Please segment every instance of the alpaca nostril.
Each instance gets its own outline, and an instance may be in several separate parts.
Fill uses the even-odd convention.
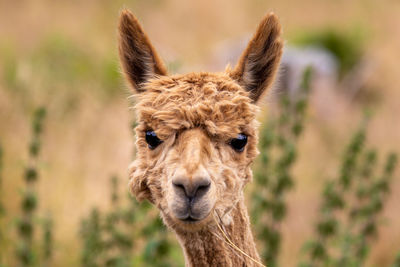
[[[178,189],[183,191],[184,192],[185,192],[185,188],[183,184],[181,184],[173,182],[174,187],[178,188]]]
[[[180,179],[174,179],[172,182],[173,186],[176,191],[185,195],[186,197],[186,191],[183,181]]]
[[[210,179],[206,178],[189,179],[185,178],[177,178],[172,181],[172,183],[174,187],[178,192],[183,193],[188,199],[189,203],[192,203],[194,200],[199,198],[206,194],[209,189],[210,189],[211,183]]]
[[[195,195],[200,194],[198,193],[204,192],[204,193],[208,191],[210,187],[211,183],[209,180],[208,181],[204,181],[204,182],[199,184],[196,191],[195,190]]]

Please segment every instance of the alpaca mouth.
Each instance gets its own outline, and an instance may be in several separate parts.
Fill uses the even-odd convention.
[[[171,213],[172,218],[179,223],[190,225],[191,224],[200,224],[208,218],[212,208],[210,201],[206,200],[198,201],[194,203],[190,203],[187,201],[182,201],[182,199],[177,199],[170,204],[169,209]]]
[[[193,218],[193,217],[189,215],[187,218],[183,219],[180,220],[186,223],[194,223],[200,221],[199,219]]]

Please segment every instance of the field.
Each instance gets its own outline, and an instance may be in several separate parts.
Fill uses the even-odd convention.
[[[121,1],[92,0],[82,1],[18,1],[2,0],[0,4],[0,143],[4,155],[0,198],[7,212],[0,224],[5,237],[0,246],[5,262],[13,267],[14,247],[19,237],[15,229],[15,220],[21,213],[20,204],[24,186],[24,169],[28,162],[28,146],[31,135],[32,114],[37,107],[44,106],[47,111],[41,143],[41,151],[38,163],[40,178],[35,186],[39,201],[37,213],[52,215],[54,226],[54,252],[51,266],[77,266],[81,260],[82,243],[79,236],[80,221],[96,206],[101,210],[110,210],[110,176],[119,176],[119,192],[125,195],[127,190],[127,168],[134,156],[134,136],[131,126],[134,119],[131,94],[120,73],[117,50],[117,26],[119,13],[122,8],[128,8],[137,16],[172,73],[182,73],[205,70],[222,71],[228,62],[220,63],[223,50],[228,51],[230,44],[247,40],[264,14],[274,11],[281,20],[287,45],[294,44],[306,35],[330,29],[347,34],[361,43],[362,59],[367,61],[369,67],[363,86],[351,99],[343,90],[323,91],[314,85],[310,95],[304,131],[298,141],[298,158],[291,172],[296,184],[287,195],[288,207],[287,216],[280,226],[282,233],[282,247],[279,256],[280,266],[295,266],[301,256],[302,246],[313,234],[324,181],[337,175],[341,158],[346,145],[361,121],[366,108],[372,114],[368,127],[367,143],[377,148],[382,157],[390,151],[400,152],[400,75],[398,63],[400,56],[400,2],[393,0],[343,0],[263,1],[259,0],[241,1],[181,1],[175,0]],[[400,172],[396,170],[391,186],[391,191],[379,220],[379,234],[374,240],[365,266],[390,266],[400,249]],[[272,96],[263,107],[259,121],[266,120],[274,103]],[[174,244],[173,257],[182,265],[181,253]],[[156,213],[153,207],[149,213]]]

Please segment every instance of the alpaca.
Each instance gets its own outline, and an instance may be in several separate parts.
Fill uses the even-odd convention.
[[[256,115],[259,109],[258,104],[273,82],[282,54],[283,44],[280,25],[276,16],[272,13],[265,16],[234,69],[227,68],[223,73],[191,73],[183,75],[168,75],[165,67],[134,15],[128,9],[121,12],[119,27],[119,51],[122,70],[129,84],[136,91],[137,102],[136,106],[137,118],[136,137],[137,157],[129,169],[129,188],[139,201],[146,199],[159,209],[164,223],[175,233],[184,253],[186,266],[262,266],[251,231],[248,213],[244,203],[243,187],[252,179],[251,163],[258,153],[257,146],[258,139]]]

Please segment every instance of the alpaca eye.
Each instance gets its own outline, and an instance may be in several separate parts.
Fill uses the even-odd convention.
[[[243,134],[239,134],[237,138],[232,139],[229,143],[233,149],[234,149],[238,152],[242,152],[247,143],[247,136]]]
[[[151,130],[147,131],[146,132],[145,138],[149,148],[152,149],[154,149],[163,142],[163,141],[159,139],[154,131],[149,131]]]

